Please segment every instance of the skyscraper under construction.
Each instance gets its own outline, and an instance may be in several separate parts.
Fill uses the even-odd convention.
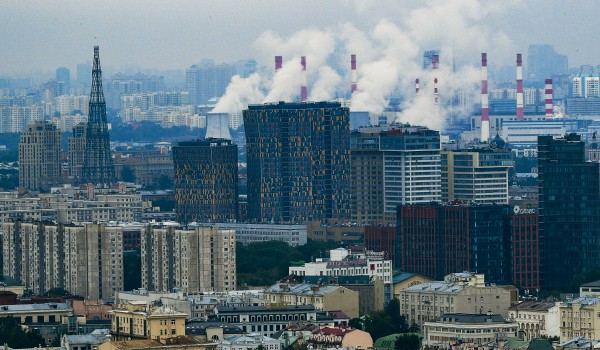
[[[111,154],[106,111],[106,106],[102,86],[102,76],[99,57],[99,46],[94,46],[94,57],[92,73],[92,83],[89,106],[89,117],[86,129],[85,153],[83,157],[82,176],[83,183],[91,183],[98,185],[105,186],[115,181],[115,170]]]

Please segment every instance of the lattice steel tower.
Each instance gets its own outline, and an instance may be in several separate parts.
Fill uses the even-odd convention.
[[[89,105],[89,117],[86,130],[86,140],[84,160],[82,170],[82,182],[89,183],[102,186],[106,186],[115,181],[115,170],[111,154],[106,112],[106,105],[103,93],[102,84],[102,76],[99,57],[99,46],[94,46],[94,58],[92,74],[92,84]]]

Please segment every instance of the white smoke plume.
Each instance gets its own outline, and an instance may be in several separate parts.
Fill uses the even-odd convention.
[[[235,113],[247,108],[248,104],[253,104],[260,103],[264,98],[261,86],[261,78],[258,73],[253,73],[247,78],[242,78],[238,75],[233,76],[230,83],[227,88],[225,94],[220,98],[212,112],[215,113]]]
[[[311,100],[328,100],[338,97],[335,93],[341,89],[348,92],[350,86],[349,73],[343,78],[326,62],[330,56],[335,54],[336,43],[342,46],[347,59],[348,71],[350,67],[350,54],[357,54],[358,88],[352,97],[351,110],[370,112],[375,115],[382,113],[388,105],[390,95],[398,94],[404,97],[402,109],[396,117],[398,121],[424,125],[437,129],[442,127],[449,111],[444,105],[443,101],[460,90],[478,91],[481,77],[480,71],[480,52],[487,52],[489,63],[512,62],[515,51],[511,40],[502,32],[486,24],[487,19],[493,14],[514,6],[515,1],[510,0],[508,5],[498,6],[482,0],[430,0],[423,3],[407,3],[407,8],[399,12],[397,21],[382,19],[370,30],[360,30],[349,22],[333,28],[312,28],[301,30],[285,38],[271,31],[264,32],[254,43],[262,57],[257,58],[259,62],[268,62],[267,66],[272,67],[274,55],[282,55],[284,59],[283,68],[273,75],[265,74],[260,78],[245,82],[233,80],[222,100],[225,109],[243,107],[247,101],[258,102],[294,101],[298,99],[302,80],[300,56],[307,56],[308,89]],[[422,68],[422,52],[431,49],[441,49],[440,67],[436,72]],[[439,81],[440,108],[435,108],[433,95],[433,80],[437,77]],[[421,94],[415,97],[414,82],[416,78],[420,79]],[[458,61],[458,71],[453,72],[453,55]]]
[[[314,101],[326,101],[334,99],[336,96],[334,95],[337,88],[342,81],[342,80],[338,73],[329,66],[324,66],[319,69],[318,75],[318,79],[314,83],[310,92],[309,100]]]

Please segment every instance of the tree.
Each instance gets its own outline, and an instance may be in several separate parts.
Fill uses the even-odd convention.
[[[363,325],[363,320],[360,318],[352,318],[354,319],[350,319],[348,325],[353,328],[356,329],[363,330],[364,326]]]
[[[418,334],[406,333],[408,334],[403,334],[397,337],[395,343],[395,350],[416,350],[420,349],[421,345],[421,338]]]
[[[64,289],[60,288],[55,288],[48,290],[45,294],[46,296],[57,297],[68,297],[71,295],[70,292]]]
[[[128,166],[124,166],[122,169],[121,176],[122,180],[126,182],[130,182],[135,183],[136,181],[136,177],[134,172],[132,168]]]
[[[32,348],[45,343],[44,339],[40,335],[24,332],[14,317],[10,316],[0,318],[0,344],[5,344],[12,348]]]

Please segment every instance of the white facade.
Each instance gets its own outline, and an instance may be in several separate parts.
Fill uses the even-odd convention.
[[[541,135],[549,135],[555,138],[564,136],[567,131],[567,125],[561,120],[545,120],[543,121],[503,121],[500,136],[507,140],[512,146],[521,147],[537,145],[537,137]]]
[[[213,226],[223,229],[228,229],[235,230],[236,234],[236,241],[246,245],[250,243],[269,241],[282,241],[291,246],[299,246],[307,243],[307,228],[305,224],[299,225],[262,224],[253,224],[221,223],[217,223]]]
[[[520,330],[524,332],[525,339],[529,340],[543,336],[551,337],[560,336],[560,324],[559,303],[549,302],[526,301],[513,306],[508,311],[508,317],[513,321],[519,324]]]
[[[484,344],[494,342],[497,340],[506,340],[511,337],[516,337],[519,328],[517,323],[507,321],[498,315],[472,314],[444,314],[437,320],[433,322],[425,322],[423,329],[424,337],[422,345],[432,347],[436,346],[444,349],[454,344],[460,339],[462,343]]]
[[[371,277],[377,277],[381,279],[384,284],[392,284],[392,260],[371,259],[364,255],[360,256],[348,256],[340,255],[339,249],[330,252],[331,259],[324,259],[320,258],[313,262],[305,263],[298,266],[289,266],[289,275],[306,276],[346,276],[367,275]]]
[[[249,333],[251,334],[240,336],[235,336],[229,337],[219,342],[218,341],[217,350],[254,350],[261,346],[266,350],[281,350],[281,344],[279,340],[255,333]]]

